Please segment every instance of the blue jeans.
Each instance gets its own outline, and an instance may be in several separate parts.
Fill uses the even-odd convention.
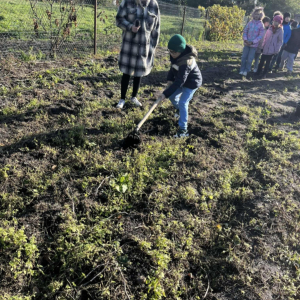
[[[244,46],[242,57],[241,64],[240,72],[250,72],[251,70],[252,63],[254,59],[254,58],[257,48],[252,47]]]
[[[176,90],[169,98],[175,108],[179,110],[180,117],[179,120],[178,125],[179,123],[179,128],[183,130],[187,130],[188,114],[188,107],[189,103],[197,89],[190,89],[185,87],[181,87]]]

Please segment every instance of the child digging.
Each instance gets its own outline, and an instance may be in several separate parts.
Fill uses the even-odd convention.
[[[241,62],[240,75],[247,76],[247,73],[250,72],[252,64],[258,45],[264,34],[264,27],[261,20],[265,17],[264,16],[263,8],[259,7],[260,8],[255,8],[252,14],[253,20],[248,23],[244,30],[243,37],[244,43],[244,47]]]
[[[286,61],[287,75],[291,75],[293,71],[293,65],[300,48],[300,28],[298,28],[298,22],[294,21],[291,25],[292,31],[291,37],[284,48],[281,59],[279,70],[282,71],[285,63]]]
[[[157,98],[161,100],[169,98],[173,105],[179,112],[179,129],[177,133],[174,137],[176,138],[189,136],[187,129],[188,125],[188,109],[189,103],[197,89],[202,85],[202,76],[200,71],[196,62],[197,55],[197,51],[193,46],[187,45],[185,40],[181,35],[177,34],[170,39],[168,45],[168,49],[170,54],[171,68],[167,76],[168,86],[164,92]]]
[[[272,59],[274,55],[278,54],[282,45],[283,39],[283,31],[282,27],[283,17],[280,15],[276,15],[273,20],[273,24],[268,30],[264,38],[262,55],[258,68],[257,72],[254,74],[259,75],[260,75],[262,71],[264,64],[265,64],[264,70],[263,73],[262,78],[266,78],[266,76],[269,71],[269,67]]]

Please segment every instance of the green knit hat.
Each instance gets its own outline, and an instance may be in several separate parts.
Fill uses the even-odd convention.
[[[182,53],[186,48],[186,42],[183,36],[176,34],[170,39],[168,45],[168,49],[172,50],[173,51]]]

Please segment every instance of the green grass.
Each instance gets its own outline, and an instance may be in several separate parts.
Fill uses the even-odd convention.
[[[28,1],[6,0],[0,2],[0,34],[10,34],[12,38],[24,39],[25,40],[35,35],[34,30],[34,18]],[[94,34],[93,8],[90,4],[78,7],[77,27],[72,26],[71,30],[70,41],[77,33],[77,38],[91,40]],[[107,44],[117,40],[118,44],[122,31],[115,26],[115,22],[116,8],[108,7],[99,8],[99,12],[104,9],[105,24],[98,19],[98,29],[99,39],[102,39]],[[182,18],[183,17],[164,15],[162,11],[161,20],[161,44],[164,46],[172,35],[181,32]],[[202,39],[203,27],[203,19],[197,19],[187,18],[184,34],[188,42]],[[49,37],[45,32],[49,32],[50,28],[50,24],[47,18],[46,10],[50,8],[44,3],[38,2],[37,6],[38,15],[42,20],[42,25],[39,29],[39,38],[46,39]],[[59,8],[55,3],[53,7],[52,26],[55,26],[55,19],[60,17]]]

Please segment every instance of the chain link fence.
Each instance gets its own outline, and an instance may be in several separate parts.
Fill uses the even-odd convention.
[[[82,54],[93,53],[94,49],[94,33],[95,26],[94,17],[95,13],[94,6],[95,0],[0,0],[0,56],[4,57],[9,54],[18,55],[27,55],[31,53],[41,57],[60,55],[73,55],[77,56]],[[186,37],[187,41],[199,40],[204,38],[205,34],[205,14],[196,8],[184,7],[163,2],[159,2],[161,17],[161,36],[160,41],[161,45],[166,45],[170,37],[177,33],[181,33]],[[97,47],[98,51],[111,51],[119,48],[121,43],[121,30],[115,26],[115,18],[120,0],[101,0],[97,2],[97,16],[96,21],[97,36]]]

